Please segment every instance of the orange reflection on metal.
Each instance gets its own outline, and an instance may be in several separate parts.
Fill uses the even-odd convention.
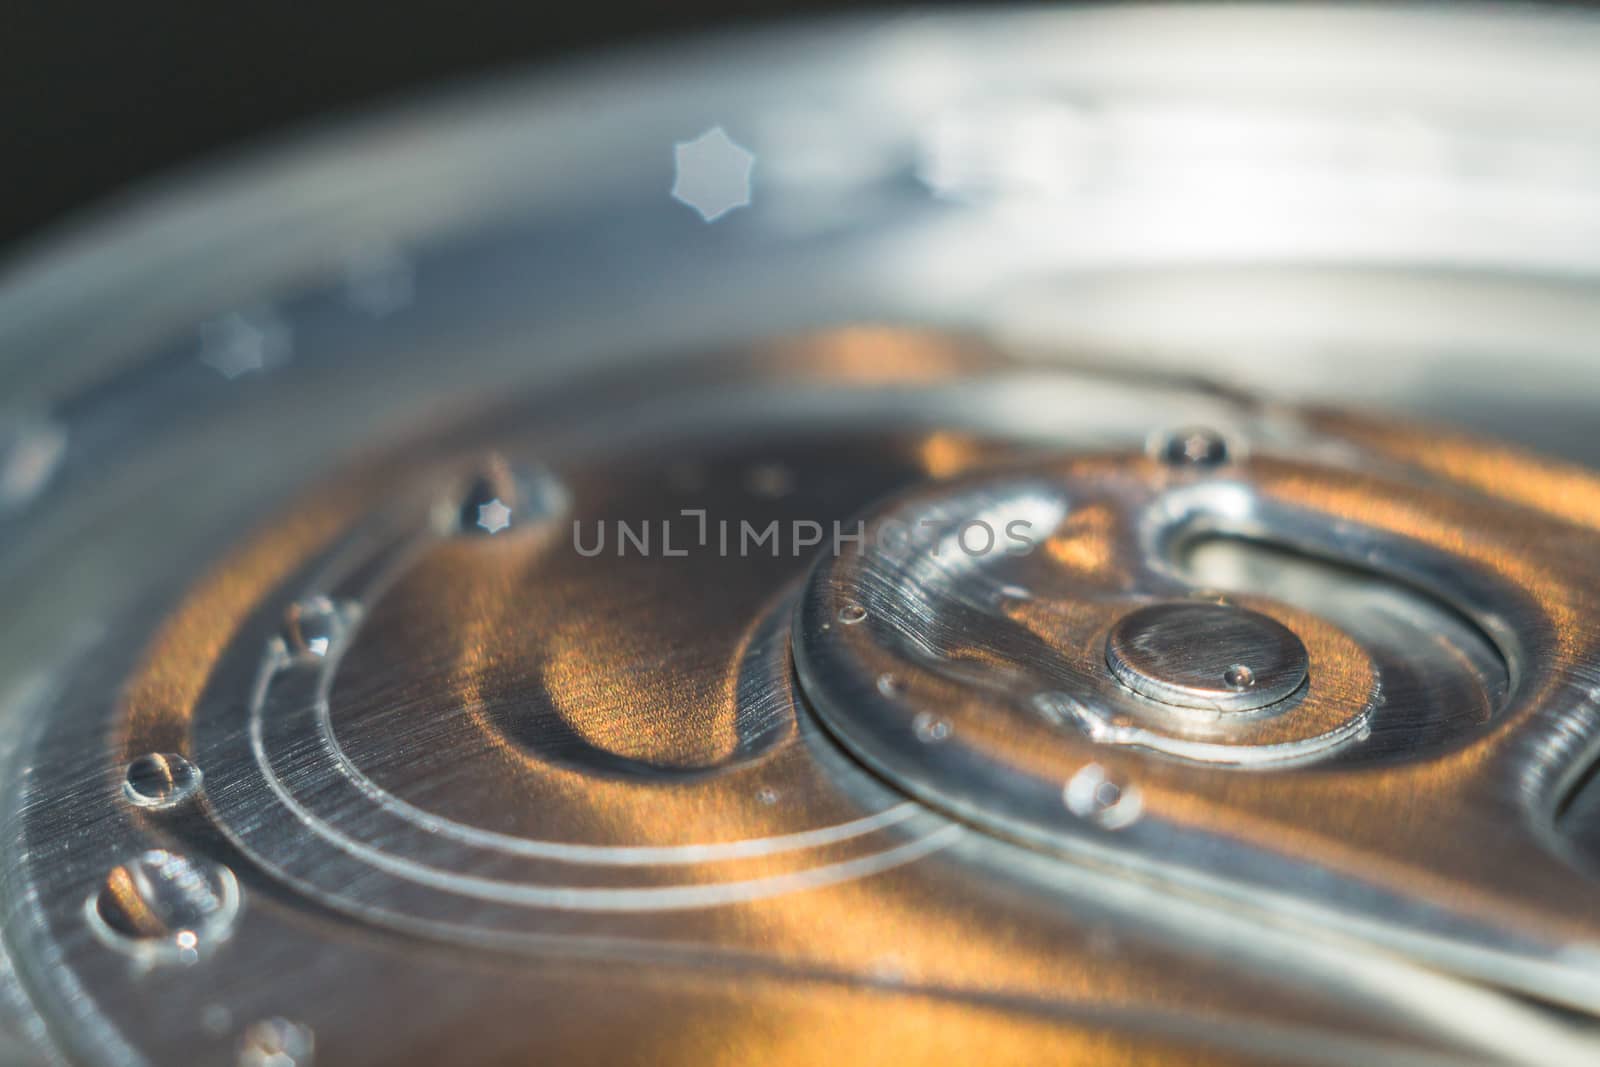
[[[1442,428],[1397,427],[1343,414],[1320,413],[1314,422],[1390,456],[1478,490],[1590,528],[1600,528],[1600,487],[1591,471],[1535,456],[1503,444],[1489,445]]]
[[[1053,561],[1085,580],[1103,577],[1116,558],[1115,539],[1119,523],[1112,509],[1102,504],[1089,504],[1075,510],[1044,544],[1046,552]]]
[[[807,336],[773,344],[762,350],[762,358],[773,362],[780,372],[794,377],[855,386],[923,382],[992,370],[1005,361],[999,354],[975,341],[952,340],[948,335],[925,334],[875,326],[857,326],[829,332],[821,337]]]
[[[258,537],[216,566],[158,631],[126,694],[127,714],[120,744],[132,754],[145,751],[184,751],[187,746],[187,723],[213,666],[247,613],[310,552],[333,537],[348,519],[344,508],[355,506],[359,488],[343,485],[337,493],[321,494],[318,499],[328,506],[309,506],[296,512],[293,519]]]
[[[949,478],[970,469],[984,458],[983,451],[975,440],[967,435],[942,430],[927,434],[918,450],[922,468],[932,478]]]

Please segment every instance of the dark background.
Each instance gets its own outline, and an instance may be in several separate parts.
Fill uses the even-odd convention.
[[[246,5],[200,0],[108,0],[94,5],[42,0],[6,0],[0,24],[0,151],[5,183],[0,191],[0,259],[79,211],[146,178],[279,134],[313,118],[412,95],[455,78],[525,66],[574,53],[659,36],[737,26],[861,5],[815,0],[756,0],[628,5],[542,0],[479,4],[356,3],[345,0],[273,0]]]

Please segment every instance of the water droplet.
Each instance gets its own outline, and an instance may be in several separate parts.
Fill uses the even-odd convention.
[[[1125,827],[1136,821],[1142,812],[1142,796],[1137,786],[1122,783],[1113,778],[1105,768],[1096,763],[1090,763],[1078,771],[1063,788],[1063,799],[1066,806],[1074,815],[1094,822],[1104,828],[1113,830]]]
[[[489,463],[485,472],[471,483],[462,497],[459,509],[458,526],[462,532],[481,535],[493,535],[511,526],[518,500],[515,483],[504,460],[494,456]]]
[[[202,950],[226,938],[238,911],[239,895],[236,879],[226,867],[156,848],[111,869],[87,904],[91,925],[108,944],[153,959],[192,963]]]
[[[540,468],[514,470],[505,458],[499,455],[491,455],[462,494],[456,509],[455,528],[462,533],[480,536],[492,536],[508,529],[519,528],[547,519],[565,510],[568,500],[564,486],[547,470]]]
[[[846,625],[854,625],[863,621],[867,616],[867,610],[859,604],[851,603],[843,606],[838,613],[839,621]]]
[[[255,1022],[245,1030],[241,1038],[237,1061],[238,1067],[309,1067],[314,1053],[314,1035],[310,1027],[282,1018],[271,1018]]]
[[[778,803],[779,795],[777,790],[771,787],[764,787],[759,789],[756,795],[759,802],[766,806],[772,806]]]
[[[497,496],[484,503],[477,505],[475,527],[491,536],[511,526],[512,508]]]
[[[953,729],[948,721],[932,713],[924,711],[916,715],[913,721],[913,731],[918,740],[925,743],[936,743],[944,741],[951,736]]]
[[[1229,448],[1226,440],[1219,432],[1204,428],[1192,428],[1180,431],[1169,436],[1160,447],[1159,454],[1163,462],[1173,466],[1204,467],[1217,467],[1229,459]]]
[[[315,594],[293,604],[286,613],[284,639],[290,652],[297,657],[326,657],[343,636],[345,629],[345,618],[330,598]]]
[[[139,757],[129,764],[125,772],[123,790],[125,797],[132,803],[141,807],[160,809],[174,807],[196,793],[201,785],[203,776],[199,768],[181,755],[172,753],[151,753]]]
[[[1224,682],[1233,690],[1242,692],[1254,687],[1256,680],[1255,675],[1251,668],[1243,664],[1234,664],[1225,671]]]
[[[883,673],[878,676],[876,683],[878,690],[883,696],[893,698],[902,695],[906,689],[904,683],[894,675],[889,673]]]

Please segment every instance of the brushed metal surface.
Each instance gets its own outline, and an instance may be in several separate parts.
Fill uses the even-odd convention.
[[[1139,608],[1120,619],[1107,636],[1105,661],[1118,681],[1134,692],[1163,704],[1195,711],[1226,713],[1259,710],[1289,698],[1307,681],[1307,655],[1303,642],[1288,628],[1266,616],[1224,603],[1208,604],[1180,603]]]
[[[165,608],[157,628],[68,682],[38,722],[21,821],[25,947],[51,945],[54,966],[31,977],[154,1062],[225,1058],[240,1039],[220,1015],[293,1019],[335,1063],[415,1057],[445,1041],[458,1061],[647,1049],[671,1062],[687,1010],[752,1056],[780,1058],[823,1020],[941,1058],[982,1040],[1004,1057],[1158,1055],[1165,1042],[1228,1059],[1446,1059],[1505,1051],[1434,1014],[1440,997],[1452,1016],[1488,995],[1438,969],[1571,1002],[1593,977],[1583,959],[1555,956],[1526,913],[1576,922],[1562,896],[1591,888],[1530,840],[1513,874],[1487,875],[1516,834],[1453,793],[1465,839],[1434,815],[1425,849],[1392,824],[1361,839],[1352,830],[1415,778],[1484,754],[1508,735],[1501,707],[1433,724],[1425,694],[1373,707],[1371,739],[1390,736],[1382,779],[1360,772],[1366,800],[1328,775],[1202,773],[1038,718],[1032,727],[996,710],[979,725],[953,699],[934,703],[955,729],[940,742],[898,741],[904,754],[959,752],[981,727],[1047,778],[1059,834],[1087,824],[1101,867],[1083,867],[1003,843],[1032,797],[1013,775],[1002,800],[948,799],[987,780],[978,772],[927,771],[932,792],[834,720],[839,708],[808,660],[803,696],[790,671],[790,620],[817,549],[794,545],[796,523],[844,524],[899,492],[1009,481],[1034,464],[1111,473],[1151,469],[1140,446],[1151,420],[1224,424],[1253,443],[1250,464],[1226,475],[1271,491],[1293,481],[1271,451],[1324,430],[1281,411],[1261,435],[1249,408],[1214,393],[1025,368],[978,348],[884,333],[905,359],[892,380],[863,384],[840,372],[836,337],[794,344],[783,361],[730,357],[509,406],[315,488],[258,530]],[[243,902],[225,921],[173,925],[160,896],[147,920],[123,920],[150,952],[87,936],[85,901],[100,901],[108,868],[153,840],[237,876]],[[156,810],[125,797],[125,768],[149,753],[182,750],[205,775],[199,802]],[[487,470],[536,470],[560,509],[532,509],[493,533],[468,522]],[[1075,817],[1062,799],[1081,760],[1093,760],[1143,803],[1132,826]],[[1055,407],[1093,399],[1098,428],[1018,432],[1002,399],[1022,391]],[[1288,616],[1312,635],[1310,706],[1341,673],[1393,670],[1325,661],[1345,641],[1310,603]],[[1497,528],[1488,499],[1432,479],[1403,488],[1408,517],[1432,499],[1452,501],[1486,543]],[[1397,612],[1366,640],[1403,636],[1429,610],[1380,585],[1358,596],[1365,613]],[[1500,609],[1525,564],[1488,554],[1509,570],[1449,583]],[[1309,483],[1353,487],[1383,517],[1398,507],[1352,462]],[[1517,1029],[1545,1050],[1580,1040],[1565,1023],[1521,1010]],[[1551,668],[1522,657],[1538,618],[1488,627],[1515,652],[1519,678]],[[888,781],[849,760],[807,710],[815,688],[831,721]],[[1034,582],[1028,610],[1071,610],[1073,587]],[[1093,559],[1061,528],[1027,561]],[[741,548],[718,544],[722,523],[777,535]],[[405,1004],[404,1016],[374,1030],[356,1004]],[[830,633],[869,634],[877,601],[863,621],[829,610]],[[1097,834],[1135,844],[1128,882]],[[928,696],[913,677],[881,701],[923,706]],[[582,1023],[622,1010],[629,1023],[604,1037]],[[1463,874],[1460,846],[1474,838],[1494,847]],[[1391,955],[1395,938],[1433,965],[1432,974]],[[1418,548],[1386,567],[1448,565]],[[1549,520],[1526,508],[1502,520],[1520,529]],[[1184,866],[1204,849],[1202,900]],[[1168,814],[1180,796],[1211,830]],[[114,703],[99,698],[109,674],[126,674]],[[873,343],[862,338],[855,358],[879,366]],[[1227,825],[1241,840],[1221,851],[1214,831]],[[1408,539],[1437,529],[1413,517]]]
[[[1533,13],[1197,9],[865,20],[807,34],[740,37],[592,64],[348,127],[147,200],[42,251],[0,286],[0,599],[0,751],[5,761],[1,1006],[18,1062],[282,1064],[604,1062],[1582,1063],[1597,1057],[1600,687],[1600,482],[1591,470],[1395,416],[1435,416],[1592,464],[1598,160],[1594,20]],[[1305,679],[1263,707],[1224,711],[1153,700],[1118,680],[1106,655],[1112,628],[1150,604],[1230,605],[1272,619],[1305,647]],[[716,123],[755,158],[749,202],[711,222],[672,196],[674,149]],[[1285,642],[1265,661],[1208,648],[1276,696]],[[990,523],[996,544],[961,543],[973,517]]]

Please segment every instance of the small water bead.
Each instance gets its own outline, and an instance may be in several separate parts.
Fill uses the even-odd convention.
[[[314,594],[291,605],[286,614],[284,629],[284,640],[290,652],[297,657],[326,657],[342,637],[345,630],[345,617],[329,597]]]
[[[838,618],[841,623],[847,625],[860,624],[867,616],[867,610],[859,604],[851,603],[845,605],[839,610]]]
[[[884,696],[892,698],[900,696],[905,692],[905,684],[895,675],[888,673],[880,674],[876,681],[877,690]]]
[[[495,453],[485,460],[479,472],[462,493],[457,508],[457,524],[460,532],[471,535],[492,535],[510,526],[515,512],[520,508],[519,486],[507,460]]]
[[[183,756],[175,753],[150,753],[137,758],[126,767],[123,785],[124,797],[137,806],[158,809],[174,807],[195,794],[200,788],[203,778],[200,769]]]
[[[951,724],[946,720],[930,712],[925,711],[917,714],[913,720],[913,731],[917,739],[924,743],[937,743],[948,739],[953,731]]]
[[[454,504],[454,530],[459,534],[478,537],[493,537],[499,534],[533,527],[566,511],[570,504],[569,491],[552,472],[539,465],[513,464],[503,456],[494,453],[484,460],[477,474]]]
[[[487,534],[493,535],[511,526],[512,511],[510,506],[497,496],[477,506],[475,527]]]
[[[1189,428],[1170,435],[1161,446],[1159,453],[1161,460],[1170,466],[1208,468],[1220,466],[1229,459],[1229,449],[1226,439],[1217,431],[1206,428]]]
[[[1116,830],[1130,825],[1138,819],[1142,812],[1142,796],[1137,786],[1118,781],[1099,763],[1090,763],[1078,771],[1063,788],[1063,800],[1069,811],[1106,829]]]
[[[104,940],[128,950],[187,963],[197,958],[200,950],[227,937],[238,909],[238,886],[232,872],[222,866],[163,849],[152,849],[109,870],[89,904],[91,921]]]
[[[1253,687],[1256,683],[1254,672],[1245,664],[1234,664],[1225,672],[1224,681],[1233,690],[1243,692]]]

